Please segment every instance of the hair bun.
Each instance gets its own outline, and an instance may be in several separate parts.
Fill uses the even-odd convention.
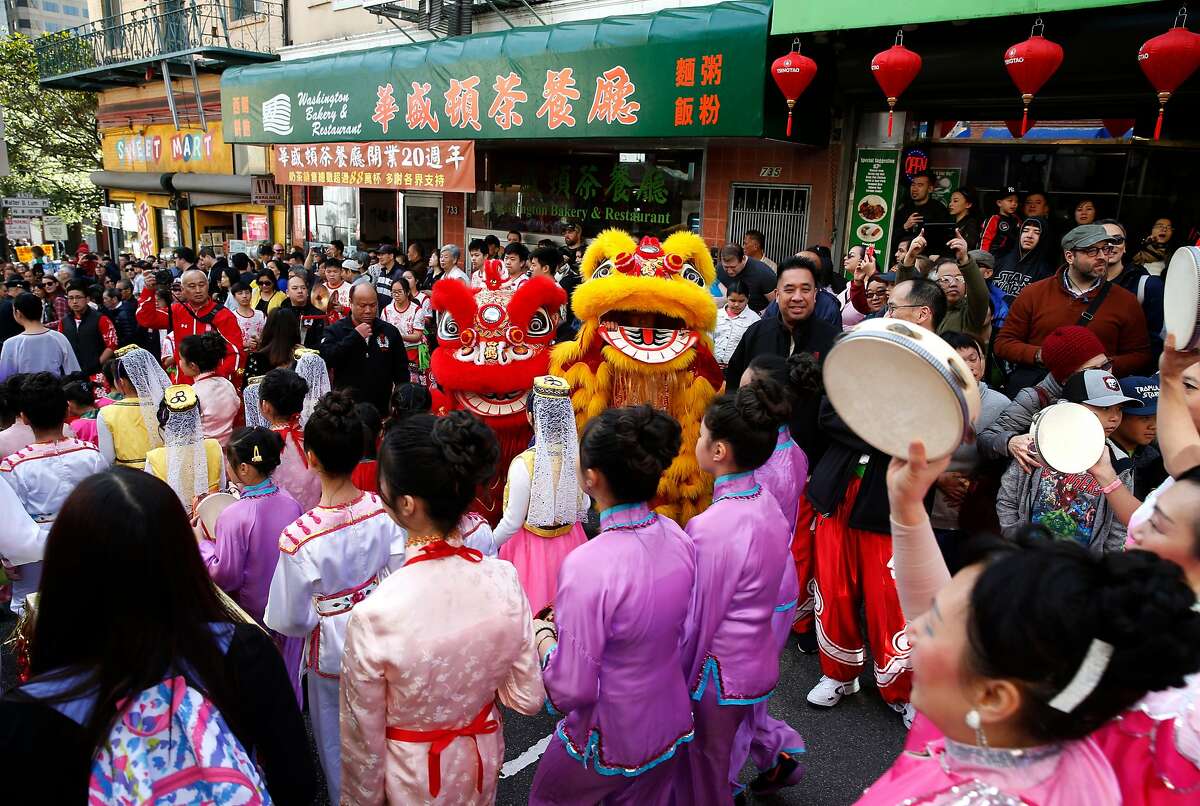
[[[682,432],[678,423],[668,415],[647,405],[625,408],[615,423],[614,433],[622,453],[628,457],[630,465],[636,470],[647,475],[659,475],[669,467],[680,449]]]
[[[1101,625],[1100,636],[1118,648],[1110,664],[1109,673],[1119,685],[1155,690],[1183,684],[1183,677],[1200,669],[1200,614],[1193,609],[1196,599],[1179,567],[1143,550],[1105,554],[1100,561],[1102,572],[1096,597],[1096,623]]]
[[[321,397],[313,411],[322,410],[325,416],[340,418],[354,415],[355,402],[348,391],[330,391]]]
[[[789,385],[795,394],[818,396],[824,394],[823,379],[820,364],[816,357],[810,352],[793,353],[787,360]]]
[[[750,426],[756,429],[776,428],[787,419],[791,411],[785,389],[773,380],[763,377],[739,388],[735,394],[734,402],[738,415]]]
[[[492,475],[500,454],[498,442],[490,429],[469,412],[455,411],[436,419],[431,434],[432,440],[452,472],[453,477],[466,483],[472,488]]]

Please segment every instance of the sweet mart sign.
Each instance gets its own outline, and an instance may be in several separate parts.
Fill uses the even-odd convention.
[[[765,0],[739,0],[704,7],[481,34],[433,42],[231,69],[221,76],[223,119],[229,142],[296,144],[401,140],[761,136],[767,24],[771,4]]]

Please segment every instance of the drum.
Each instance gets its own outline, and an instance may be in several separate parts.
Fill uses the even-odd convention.
[[[1171,258],[1166,271],[1163,312],[1166,332],[1175,336],[1176,349],[1183,351],[1200,348],[1200,248],[1193,246],[1185,246],[1178,249]]]
[[[235,496],[225,492],[217,492],[204,496],[195,507],[195,516],[198,522],[198,530],[202,538],[208,540],[215,540],[215,524],[220,514],[239,499]]]
[[[1083,405],[1066,401],[1060,401],[1043,409],[1036,414],[1031,424],[1030,433],[1034,441],[1034,449],[1047,466],[1061,473],[1071,474],[1085,472],[1099,460],[1105,447],[1105,434],[1099,419],[1093,412]]]
[[[876,449],[895,457],[907,457],[910,442],[921,440],[930,459],[943,457],[974,438],[973,422],[979,416],[981,405],[980,391],[968,367],[956,350],[932,332],[900,320],[884,318],[864,321],[841,335],[825,358],[823,372],[826,394],[839,416],[854,433]]]

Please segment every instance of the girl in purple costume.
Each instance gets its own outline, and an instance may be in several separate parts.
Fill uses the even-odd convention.
[[[712,506],[689,522],[686,530],[696,546],[697,580],[687,626],[684,653],[696,724],[696,739],[684,752],[685,765],[677,770],[679,801],[694,804],[730,804],[745,750],[732,769],[734,736],[751,715],[752,706],[769,698],[778,679],[780,664],[772,627],[783,574],[790,571],[787,521],[773,496],[754,476],[774,453],[778,428],[790,410],[784,388],[770,379],[757,380],[713,401],[704,415],[695,452],[699,466],[716,478]]]
[[[530,805],[598,803],[652,806],[669,802],[678,747],[693,739],[692,716],[681,650],[696,571],[692,542],[677,524],[649,509],[648,503],[681,444],[681,428],[672,418],[647,406],[608,410],[587,424],[579,447],[583,487],[601,511],[601,534],[567,554],[559,575],[552,621],[534,621],[549,709],[565,714],[537,768],[530,798]]]

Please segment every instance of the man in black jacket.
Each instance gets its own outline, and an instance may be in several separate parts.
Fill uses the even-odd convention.
[[[326,328],[320,351],[331,373],[334,389],[348,389],[356,402],[370,402],[382,413],[388,411],[393,387],[410,381],[409,364],[401,335],[395,327],[378,318],[378,295],[370,282],[355,283],[350,292],[351,315]]]
[[[308,287],[304,274],[304,269],[294,269],[288,278],[286,292],[287,297],[279,307],[293,312],[299,320],[303,346],[314,349],[320,349],[329,315],[312,304]]]
[[[786,358],[796,353],[809,352],[820,361],[832,346],[838,332],[833,326],[815,316],[817,293],[817,266],[810,258],[796,256],[784,260],[780,266],[775,298],[779,304],[779,316],[762,318],[747,329],[732,355],[725,374],[727,388],[731,391],[740,387],[744,372],[754,358],[762,354],[773,354]],[[819,457],[823,443],[817,425],[817,400],[808,405],[800,404],[795,407],[789,424],[792,434],[813,463]]]
[[[105,362],[112,358],[118,345],[118,336],[112,320],[89,306],[85,282],[75,281],[68,286],[66,298],[69,312],[55,326],[70,342],[81,369],[88,377],[98,373]]]
[[[892,566],[892,546],[886,480],[889,457],[871,447],[846,426],[826,398],[821,405],[819,425],[830,444],[815,468],[806,495],[817,517],[814,540],[815,562],[814,596],[822,677],[807,696],[809,704],[832,708],[846,695],[859,691],[859,677],[865,664],[865,648],[859,620],[860,607],[865,610],[865,626],[873,656],[876,682],[883,699],[911,725],[913,710],[909,702],[912,669],[903,613],[900,607]],[[916,278],[897,285],[889,315],[936,333],[946,309],[941,290],[931,280]],[[897,296],[923,304],[895,306]],[[929,308],[933,316],[913,316],[916,308]],[[870,378],[863,378],[864,395],[868,393]]]

